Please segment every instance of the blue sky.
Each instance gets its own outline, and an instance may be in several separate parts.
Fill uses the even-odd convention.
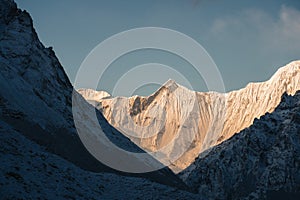
[[[248,82],[261,81],[267,80],[281,66],[293,60],[300,59],[300,1],[296,0],[267,0],[263,1],[255,0],[236,1],[230,0],[184,0],[180,1],[166,0],[162,1],[116,0],[107,1],[89,0],[85,1],[79,0],[55,0],[51,1],[29,0],[16,0],[19,7],[28,11],[34,20],[34,25],[42,42],[47,46],[52,46],[65,69],[71,81],[74,81],[76,73],[83,60],[94,47],[107,38],[122,31],[134,28],[152,26],[168,28],[179,31],[193,38],[205,48],[217,65],[221,73],[227,91],[245,87]],[[156,62],[171,65],[176,65],[184,71],[187,64],[178,58],[174,58],[166,53],[146,51],[137,53],[117,61],[109,74],[103,79],[98,88],[111,91],[117,79],[134,65],[142,64],[146,62]],[[207,90],[204,81],[186,73],[192,80],[194,89],[201,91]],[[155,89],[156,85],[147,85],[149,91]],[[155,77],[155,73],[146,75]]]

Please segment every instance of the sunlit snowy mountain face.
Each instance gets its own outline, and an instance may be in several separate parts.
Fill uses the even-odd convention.
[[[20,10],[12,0],[0,0],[0,163],[0,198],[9,199],[196,199],[299,199],[300,191],[300,117],[299,71],[300,63],[295,61],[279,69],[269,81],[258,83],[251,83],[243,89],[225,94],[211,92],[205,93],[191,91],[177,84],[173,81],[169,81],[150,97],[133,96],[128,98],[112,97],[107,93],[90,90],[80,90],[76,93],[51,47],[46,49],[39,40],[30,15],[25,11]],[[153,164],[163,163],[174,155],[174,150],[184,150],[182,155],[169,166],[173,171],[180,172],[177,176],[167,167],[150,173],[134,174],[120,172],[100,162],[91,155],[79,138],[78,129],[83,130],[92,140],[98,142],[96,148],[109,149],[104,139],[104,135],[117,146],[127,151],[141,153],[146,151],[153,152],[170,141],[175,141],[166,150],[162,160],[155,160],[152,156],[139,160],[141,166],[149,167]],[[129,157],[117,157],[112,152],[111,157],[121,165],[127,166]],[[137,138],[127,135],[128,131],[143,135],[153,133],[152,137]],[[91,110],[96,113],[96,120],[89,114]],[[77,123],[75,128],[74,113],[77,117]]]
[[[96,91],[94,97],[89,90],[78,90],[81,94],[101,111],[109,122],[139,146],[151,152],[155,152],[164,147],[169,145],[167,149],[162,152],[165,156],[160,161],[164,163],[164,160],[174,160],[169,166],[175,172],[179,172],[189,166],[200,153],[230,138],[235,134],[248,127],[252,124],[255,118],[259,118],[266,113],[271,112],[277,107],[281,100],[281,96],[285,93],[293,95],[296,91],[300,89],[300,61],[294,61],[281,68],[266,82],[253,83],[249,83],[245,88],[224,94],[213,92],[195,92],[187,89],[171,80],[167,82],[156,92],[152,95],[145,97],[137,96],[129,97],[101,98]],[[173,159],[175,152],[181,152],[182,154]],[[132,131],[137,136],[132,136]]]
[[[211,151],[204,155],[197,158],[194,163],[179,174],[182,178],[189,186],[193,188],[206,199],[298,199],[300,195],[300,94],[298,91],[295,96],[284,95],[279,105],[273,113],[264,115],[260,119],[256,119],[252,125],[234,136],[230,139],[215,147]]]

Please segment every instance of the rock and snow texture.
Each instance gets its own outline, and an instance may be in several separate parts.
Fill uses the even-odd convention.
[[[10,108],[24,114],[23,117],[28,119],[38,124],[45,129],[54,124],[58,127],[71,128],[72,115],[71,110],[71,99],[67,98],[72,92],[72,87],[61,65],[55,56],[54,51],[50,48],[45,48],[39,40],[33,27],[32,20],[27,12],[18,9],[13,1],[7,0],[1,0],[0,4],[0,63],[1,67],[0,80],[1,85],[0,90],[0,96],[7,101],[11,101]]]
[[[147,199],[151,200],[156,199],[199,199],[198,195],[153,182],[143,178],[129,177],[108,173],[96,173],[85,171],[70,163],[58,156],[50,153],[43,147],[29,140],[16,130],[1,121],[0,122],[0,199],[87,199],[91,200],[102,199]]]
[[[87,110],[96,110],[81,97],[82,96],[75,92],[55,54],[52,48],[45,48],[39,40],[37,35],[33,27],[32,20],[28,13],[17,8],[16,4],[11,0],[0,0],[0,102],[0,115],[1,129],[3,124],[7,124],[28,139],[45,147],[47,151],[57,155],[71,162],[82,169],[98,172],[112,172],[118,174],[114,176],[122,175],[133,176],[129,174],[121,173],[101,163],[92,156],[83,145],[78,136],[73,116],[73,110],[79,117],[78,123],[80,128],[84,129],[90,138],[98,138],[97,142],[108,151],[106,144],[101,137],[107,138],[117,146],[132,152],[143,152],[140,148],[133,143],[126,137],[110,125],[99,111],[96,111],[97,119],[92,119],[89,115],[85,115]],[[172,173],[169,169],[166,168],[159,171],[147,174],[135,175],[172,185],[183,185],[182,181]],[[119,156],[111,158],[121,165],[128,163],[128,158]],[[1,147],[1,159],[5,160],[4,155],[12,153],[9,149],[5,149]],[[153,158],[149,156],[146,164],[143,159],[139,162],[147,166],[152,164]],[[16,164],[21,163],[23,158],[22,156],[10,157],[14,159]],[[30,183],[28,183],[27,190],[31,196],[35,191],[29,189]],[[72,93],[74,97],[75,104],[72,109]],[[14,190],[13,183],[7,190]],[[1,164],[1,169],[9,167]],[[1,194],[5,194],[2,189],[0,186]],[[46,173],[44,170],[39,173]],[[17,137],[15,142],[19,142]]]
[[[206,199],[295,199],[299,199],[300,193],[300,92],[297,92],[295,96],[284,95],[280,104],[273,113],[269,113],[254,121],[253,125],[230,138],[230,139],[215,147],[204,156],[198,157],[194,163],[185,170],[179,174],[189,186],[193,188]]]
[[[28,13],[17,8],[16,4],[10,0],[2,0],[0,2],[1,8],[0,13],[1,17],[0,32],[0,81],[1,85],[0,90],[0,96],[1,106],[0,108],[1,118],[23,129],[29,129],[26,135],[46,145],[50,146],[53,151],[71,159],[71,157],[85,165],[87,155],[83,158],[76,157],[76,155],[72,155],[76,149],[85,152],[81,156],[88,154],[78,137],[74,125],[73,110],[76,114],[78,119],[77,121],[79,128],[87,130],[86,133],[97,139],[100,143],[106,147],[105,141],[101,141],[101,136],[105,135],[118,146],[126,148],[127,150],[140,152],[142,150],[108,124],[101,114],[97,113],[98,118],[94,119],[85,113],[88,110],[95,110],[78,94],[74,94],[76,102],[72,109],[72,95],[74,90],[65,73],[54,52],[51,48],[45,48],[38,38],[33,26],[32,20]],[[38,126],[42,130],[50,134],[36,135],[30,133],[30,126]],[[128,160],[121,157],[117,157],[121,163],[126,163]],[[94,160],[90,165],[94,164]]]
[[[27,12],[19,10],[12,0],[0,0],[0,154],[0,198],[9,199],[168,199],[232,199],[274,197],[285,198],[299,195],[300,169],[299,94],[293,97],[285,96],[283,101],[274,113],[261,117],[266,112],[271,112],[280,102],[282,93],[294,94],[299,88],[299,62],[294,62],[281,69],[268,81],[264,83],[250,84],[244,89],[226,94],[193,92],[170,81],[150,97],[140,97],[104,99],[98,101],[106,116],[119,116],[110,120],[111,124],[122,123],[119,129],[135,130],[132,134],[137,133],[141,130],[160,130],[160,134],[141,140],[131,137],[133,141],[151,151],[155,150],[176,137],[176,142],[166,152],[171,154],[174,146],[184,147],[186,142],[192,142],[189,149],[172,168],[181,170],[189,165],[200,152],[223,141],[223,143],[202,154],[192,165],[180,174],[183,180],[199,194],[194,194],[150,181],[149,179],[180,185],[180,181],[167,169],[155,173],[143,175],[139,178],[121,175],[106,166],[101,165],[86,151],[78,137],[74,125],[71,106],[73,89],[59,62],[50,48],[46,48],[40,43],[32,26],[32,20]],[[100,132],[105,134],[112,142],[133,152],[143,151],[108,124],[100,112],[97,112],[98,121],[93,120],[82,111],[95,110],[79,94],[75,93],[76,104],[73,110],[80,116],[79,125],[94,137],[98,137]],[[250,125],[255,117],[260,117],[251,127],[227,140],[236,132]],[[221,123],[224,115],[225,127],[215,126],[214,121]],[[208,132],[210,127],[221,130],[214,136],[212,131]],[[139,126],[131,128],[136,122]],[[227,109],[223,109],[225,101]],[[123,164],[127,160],[119,160]],[[158,123],[161,118],[163,123]]]
[[[173,164],[169,166],[173,171],[178,172],[189,166],[200,153],[228,139],[245,128],[249,127],[253,122],[255,118],[259,118],[266,113],[271,112],[276,108],[285,92],[293,95],[296,91],[300,89],[300,61],[294,61],[281,68],[267,82],[251,83],[242,89],[224,94],[213,92],[197,92],[191,91],[177,84],[171,80],[166,83],[155,93],[147,97],[135,96],[127,98],[123,97],[119,97],[104,99],[98,99],[94,98],[98,103],[94,104],[98,109],[102,111],[107,120],[115,127],[127,136],[138,145],[147,151],[152,152],[160,151],[165,156],[158,159],[162,162],[168,164],[165,160],[169,160]],[[179,157],[179,160],[173,160]]]
[[[100,99],[107,98],[111,97],[111,95],[105,91],[97,91],[90,89],[78,89],[77,91],[87,100],[92,101],[96,101]]]

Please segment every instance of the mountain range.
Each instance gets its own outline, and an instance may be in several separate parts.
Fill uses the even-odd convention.
[[[170,80],[150,97],[111,97],[108,93],[89,90],[75,90],[51,47],[46,48],[40,41],[33,26],[33,22],[28,12],[18,9],[13,0],[0,0],[0,175],[0,199],[205,199],[298,199],[300,194],[300,110],[299,77],[299,61],[295,61],[282,68],[267,82],[249,84],[246,88],[225,94],[213,92],[204,93],[191,91]],[[108,149],[104,135],[113,143],[126,151],[142,153],[149,152],[147,159],[137,160],[141,166],[147,167],[154,165],[167,163],[172,156],[179,159],[159,170],[146,173],[131,173],[119,171],[98,161],[85,147],[78,132],[78,128],[94,141],[102,151]],[[175,143],[165,150],[166,154],[159,157],[151,153],[163,146],[175,137]],[[117,157],[112,151],[111,156],[119,165],[126,166],[131,157]],[[183,155],[174,153],[176,143],[180,151],[184,149]],[[88,115],[89,111],[96,112],[97,120]],[[128,134],[143,134],[145,138],[141,139]],[[147,134],[156,134],[147,138]],[[77,117],[74,122],[74,111]]]
[[[98,95],[96,90],[93,94],[90,89],[86,90],[82,89],[78,90],[83,97],[97,107],[104,115],[108,121],[121,132],[142,148],[150,152],[154,152],[158,151],[165,155],[157,158],[177,173],[189,166],[199,154],[227,140],[235,134],[248,127],[253,123],[254,119],[259,118],[267,113],[273,112],[281,100],[281,96],[285,93],[293,95],[300,89],[300,61],[294,61],[279,69],[268,81],[257,83],[249,83],[245,88],[224,94],[215,92],[194,92],[178,84],[174,80],[169,80],[153,94],[149,96],[118,97],[110,98],[106,92],[105,99]],[[175,156],[173,154],[178,152],[182,153]],[[164,146],[168,146],[168,148],[161,150]]]

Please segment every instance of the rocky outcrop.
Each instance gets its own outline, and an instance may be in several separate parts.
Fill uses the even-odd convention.
[[[200,155],[193,164],[179,174],[188,185],[193,188],[206,199],[298,199],[300,194],[300,91],[294,96],[284,95],[280,104],[273,113],[264,115],[260,119],[256,119],[252,125],[216,147],[206,154]]]
[[[133,152],[142,152],[144,151],[110,125],[99,111],[95,112],[95,108],[86,102],[73,88],[54,52],[51,47],[47,48],[39,41],[37,34],[34,29],[31,17],[28,13],[17,8],[16,4],[11,0],[0,0],[0,102],[0,122],[7,124],[30,140],[35,142],[45,147],[47,151],[57,155],[69,161],[83,169],[95,172],[110,172],[130,176],[142,176],[157,181],[163,180],[165,184],[184,185],[169,169],[165,168],[160,171],[146,174],[132,174],[120,172],[100,162],[90,154],[83,144],[79,136],[76,128],[84,129],[86,134],[101,147],[108,151],[107,142],[103,138],[108,138],[117,146],[123,149]],[[117,156],[110,158],[121,165],[127,166],[129,157]],[[142,165],[151,166],[148,162],[155,160],[149,155],[149,161],[137,160]],[[93,118],[86,114],[87,110],[92,110],[97,117]],[[75,129],[74,115],[75,111],[78,125]],[[15,157],[15,159],[23,159],[20,157]]]
[[[102,111],[107,120],[114,126],[138,145],[149,152],[159,152],[159,157],[154,153],[152,154],[165,164],[170,166],[176,173],[188,167],[200,153],[228,139],[238,132],[250,126],[253,122],[255,118],[259,118],[263,115],[274,110],[278,105],[284,92],[293,95],[300,87],[300,61],[294,61],[278,70],[271,79],[265,82],[255,83],[249,83],[245,88],[224,94],[213,92],[197,92],[191,91],[177,84],[171,80],[166,83],[156,92],[152,95],[145,97],[135,96],[127,98],[123,97],[117,97],[109,99],[98,99],[96,105],[98,109]]]
[[[10,102],[9,107],[20,112],[24,113],[24,118],[31,120],[38,124],[45,129],[50,127],[52,123],[59,127],[63,127],[68,129],[72,128],[71,98],[67,98],[72,95],[72,86],[57,58],[52,48],[45,48],[43,44],[39,41],[37,34],[34,29],[32,20],[28,13],[17,8],[16,4],[10,0],[2,0],[0,4],[1,21],[0,28],[0,63],[1,67],[0,80],[1,84],[0,91],[0,96]]]

